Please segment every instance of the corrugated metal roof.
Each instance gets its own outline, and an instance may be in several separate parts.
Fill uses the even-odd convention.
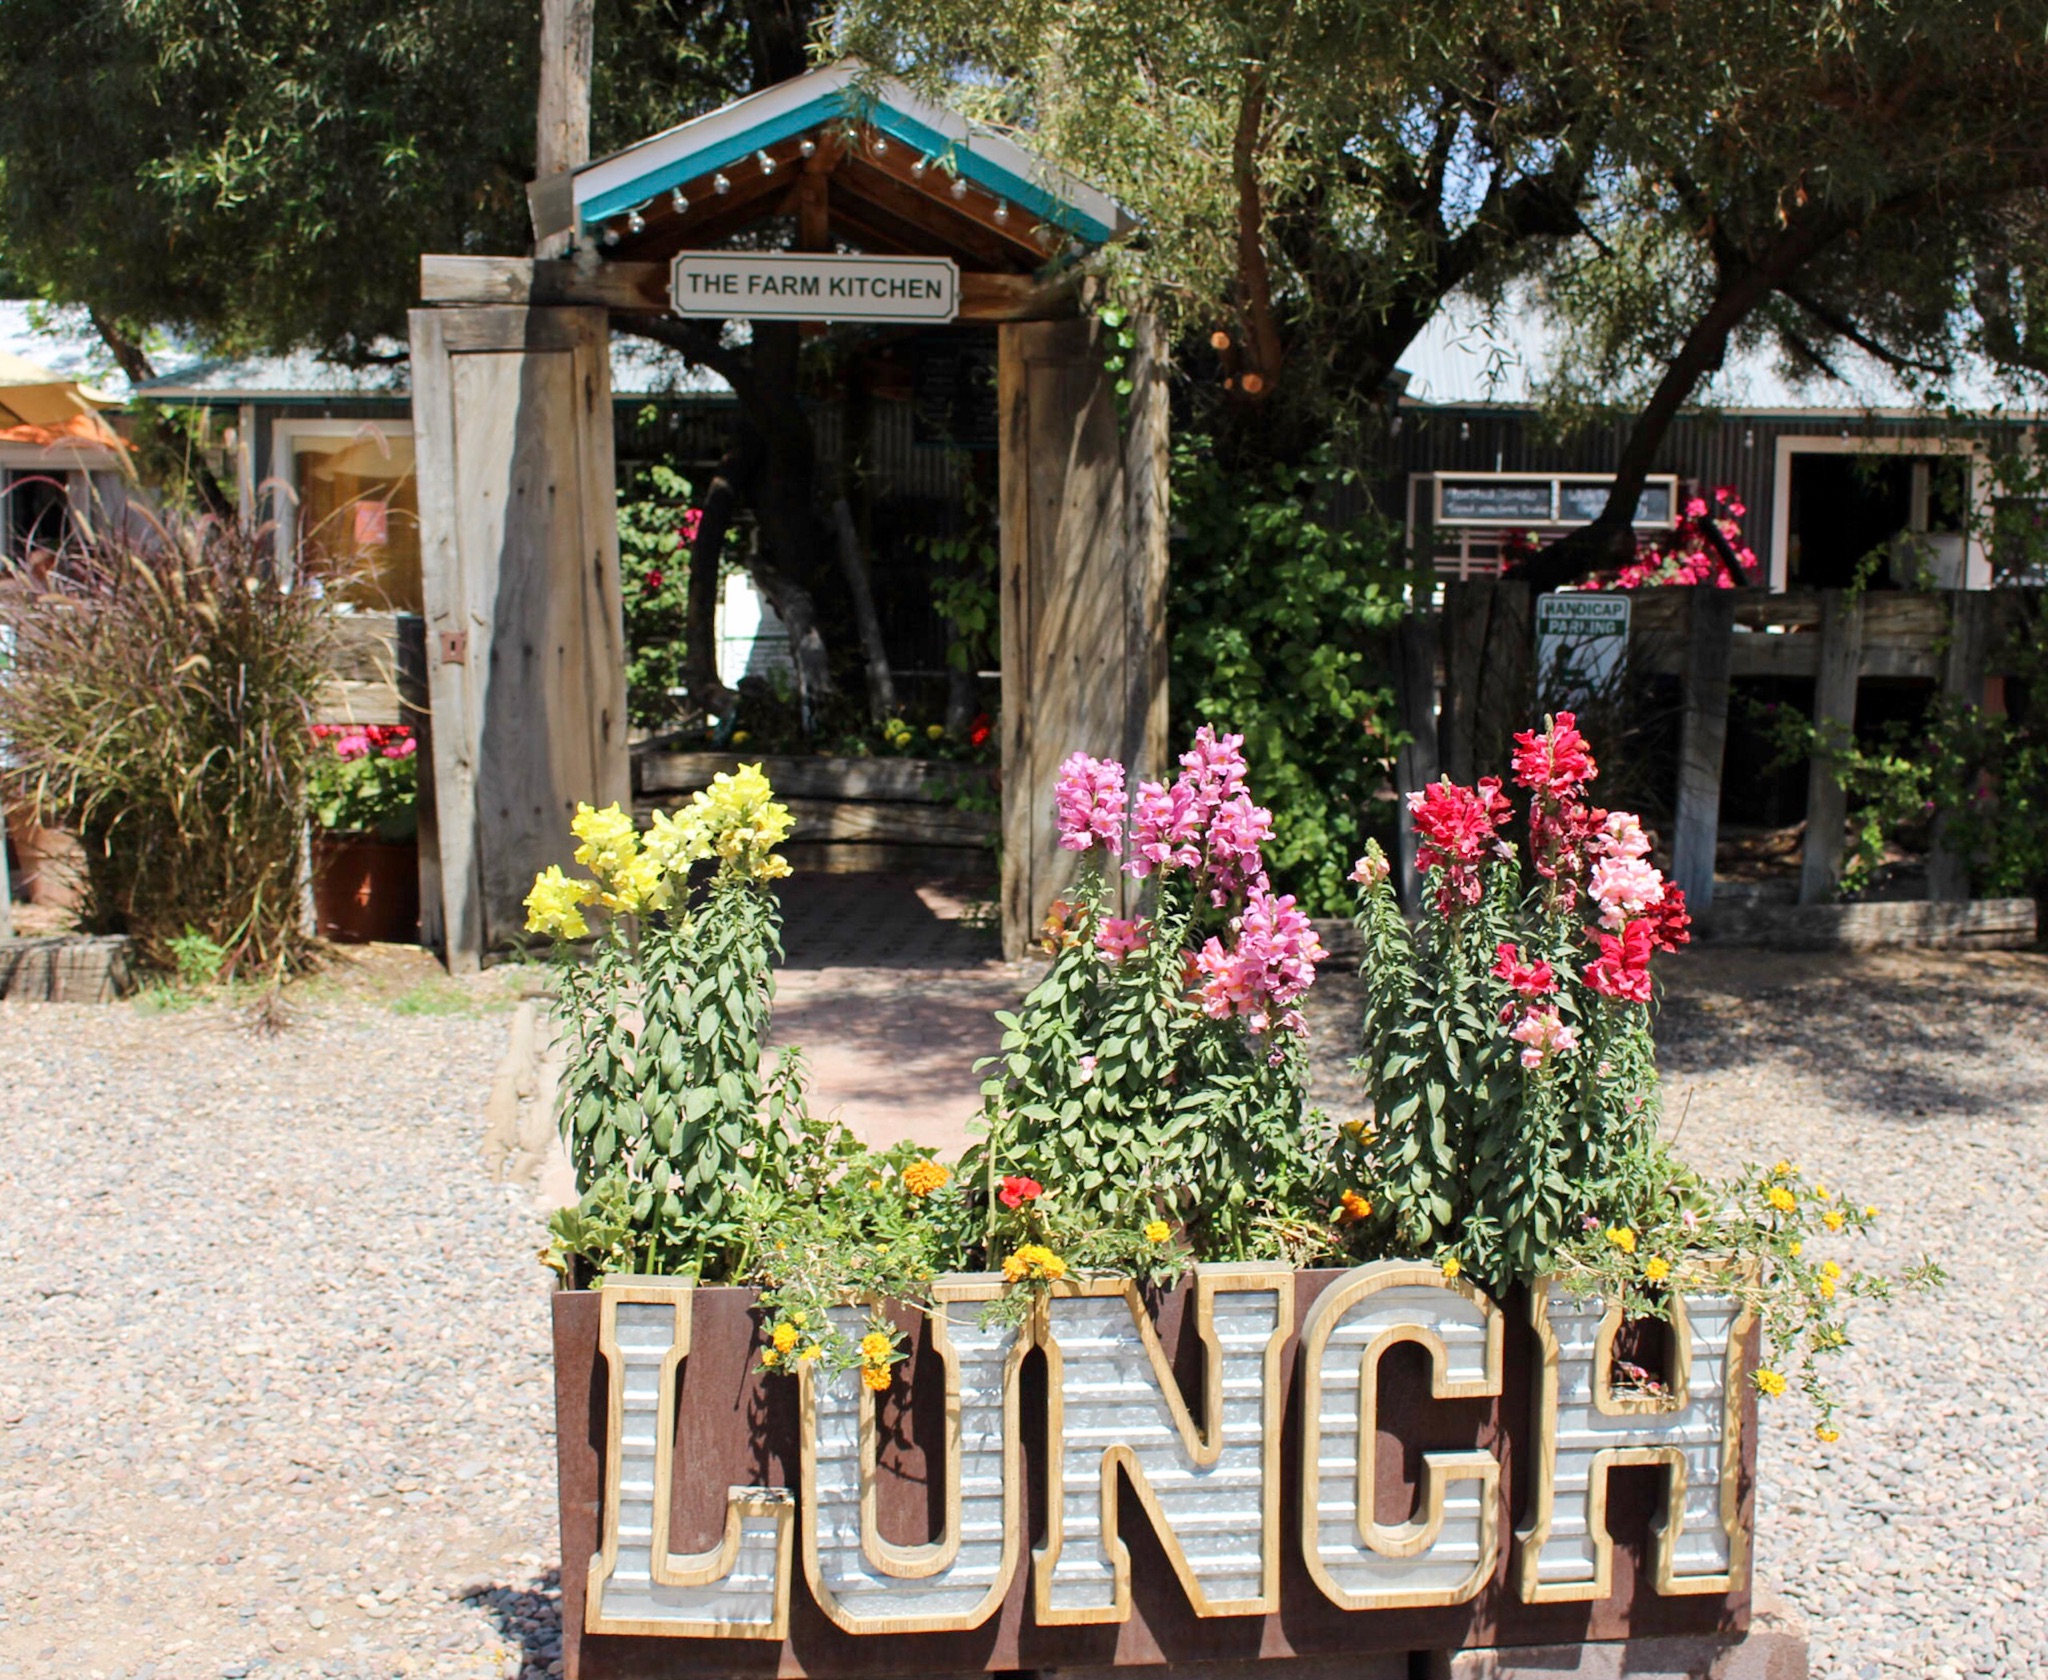
[[[1409,376],[1404,395],[1408,401],[1439,406],[1530,406],[1538,400],[1539,389],[1569,351],[1565,330],[1534,296],[1524,293],[1494,310],[1456,295],[1434,316],[1396,365]],[[1691,406],[1748,414],[1846,414],[1926,412],[1930,406],[1874,358],[1849,346],[1833,358],[1844,379],[1791,380],[1770,353],[1752,349],[1731,351],[1725,366],[1696,393]],[[2034,411],[2047,393],[1976,358],[1965,356],[1948,398],[1971,412]]]

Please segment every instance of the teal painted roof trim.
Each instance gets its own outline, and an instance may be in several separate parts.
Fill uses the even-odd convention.
[[[581,221],[586,228],[645,204],[673,188],[731,166],[776,143],[851,114],[1045,222],[1097,246],[1115,237],[1112,229],[1025,178],[995,164],[961,143],[881,101],[850,112],[845,91],[836,90],[685,156],[671,160],[592,199],[582,207]]]

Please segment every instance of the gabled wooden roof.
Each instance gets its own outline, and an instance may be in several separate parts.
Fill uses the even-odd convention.
[[[1071,245],[1097,247],[1131,230],[1135,219],[1110,197],[995,133],[921,99],[897,82],[864,80],[859,64],[843,62],[807,73],[582,166],[570,176],[566,224],[608,258],[649,260],[721,244],[748,226],[780,215],[796,218],[799,248],[821,250],[841,241],[878,254],[949,255],[978,272],[1032,272]]]

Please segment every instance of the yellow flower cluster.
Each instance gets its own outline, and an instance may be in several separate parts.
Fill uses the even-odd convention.
[[[533,887],[525,901],[528,931],[563,939],[580,939],[588,936],[589,928],[581,908],[594,900],[594,883],[572,880],[557,866],[551,866],[536,877]]]
[[[944,1186],[951,1176],[947,1168],[936,1161],[919,1160],[905,1167],[902,1174],[903,1185],[911,1195],[922,1198],[928,1196]]]
[[[1441,1263],[1442,1275],[1447,1279],[1456,1279],[1462,1271],[1462,1264],[1456,1256],[1446,1256]]]
[[[1756,1371],[1754,1379],[1755,1385],[1762,1394],[1772,1397],[1780,1396],[1785,1392],[1787,1385],[1785,1377],[1777,1371],[1767,1368]]]
[[[1169,1240],[1172,1231],[1168,1222],[1162,1219],[1153,1219],[1143,1227],[1143,1236],[1148,1243],[1162,1244]]]
[[[763,1352],[762,1362],[765,1367],[774,1368],[787,1362],[794,1353],[797,1364],[806,1365],[820,1356],[822,1349],[814,1335],[805,1342],[805,1319],[803,1313],[795,1313],[774,1325],[770,1335],[770,1347]],[[799,1342],[805,1343],[799,1352]]]
[[[1839,1232],[1846,1221],[1842,1211],[1831,1209],[1823,1215],[1823,1223],[1830,1232]]]
[[[1055,1281],[1063,1277],[1067,1269],[1066,1262],[1052,1250],[1040,1244],[1025,1243],[1003,1260],[1002,1268],[1005,1279],[1013,1283],[1026,1280]]]
[[[1650,1283],[1660,1283],[1669,1278],[1671,1270],[1670,1262],[1660,1256],[1653,1256],[1644,1265],[1644,1276]]]
[[[1633,1254],[1637,1246],[1637,1234],[1632,1227],[1609,1227],[1605,1233],[1606,1239],[1610,1244],[1626,1253]]]
[[[693,865],[716,856],[722,864],[760,883],[788,876],[791,866],[773,850],[788,837],[793,820],[787,808],[774,800],[771,787],[759,764],[720,774],[677,815],[657,811],[644,838],[637,832],[632,816],[615,803],[600,810],[580,803],[570,829],[579,842],[573,858],[595,878],[581,881],[552,866],[538,876],[526,900],[528,931],[571,940],[590,932],[582,908],[592,904],[625,914],[668,909]]]
[[[1797,1208],[1797,1199],[1791,1191],[1782,1186],[1773,1185],[1768,1192],[1767,1198],[1771,1206],[1780,1212],[1789,1213]]]
[[[875,1328],[864,1335],[859,1344],[862,1382],[869,1391],[880,1393],[890,1386],[895,1345],[893,1335]]]

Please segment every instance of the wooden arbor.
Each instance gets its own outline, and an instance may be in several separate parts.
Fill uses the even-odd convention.
[[[1136,775],[1160,775],[1166,761],[1166,393],[1156,334],[1142,323],[1122,414],[1104,363],[1099,324],[1084,311],[1080,259],[1131,225],[1106,196],[894,84],[862,85],[856,65],[827,66],[534,185],[535,225],[544,242],[574,239],[573,259],[424,256],[421,307],[411,315],[439,853],[448,961],[461,969],[517,936],[532,873],[559,858],[574,804],[628,799],[622,632],[606,346],[609,317],[671,310],[671,262],[784,218],[799,253],[943,258],[959,270],[954,320],[997,324],[1000,415],[1004,944],[1013,955],[1072,870],[1052,828],[1051,785],[1059,761],[1074,749],[1122,757]]]

